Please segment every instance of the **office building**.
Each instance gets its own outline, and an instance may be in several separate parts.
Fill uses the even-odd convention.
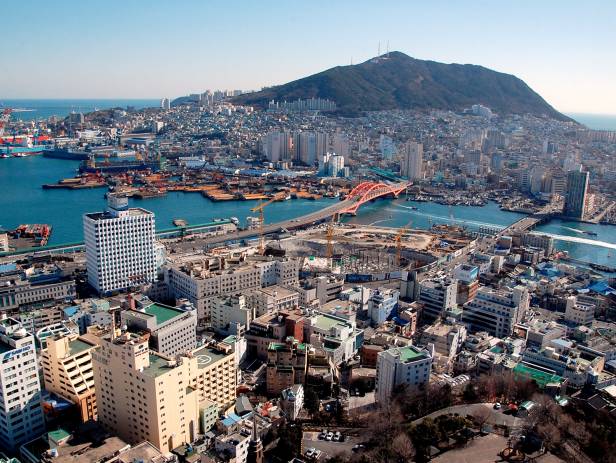
[[[444,278],[434,278],[421,281],[419,285],[419,293],[418,300],[422,305],[422,320],[425,322],[430,322],[440,318],[446,317],[447,312],[457,307],[457,289],[458,283],[456,279]]]
[[[396,314],[399,298],[399,290],[382,288],[384,289],[378,289],[372,292],[368,300],[368,314],[372,326],[378,327],[379,326]]]
[[[344,156],[337,154],[333,154],[328,158],[327,169],[327,175],[331,177],[338,177],[343,175],[344,163],[345,161]]]
[[[594,320],[596,305],[582,302],[574,296],[569,296],[566,301],[565,312],[565,320],[576,325],[591,325],[593,320]]]
[[[155,256],[155,225],[154,214],[141,208],[128,208],[128,199],[109,195],[108,208],[105,212],[85,214],[83,218],[88,281],[98,293],[103,294],[138,286],[155,280],[157,275]]]
[[[0,448],[10,451],[15,451],[19,446],[40,436],[45,430],[45,426],[41,404],[39,377],[33,334],[28,333],[17,320],[10,318],[2,318],[0,324]]]
[[[161,100],[161,108],[165,110],[169,110],[170,108],[170,102],[169,98],[166,98],[166,97]]]
[[[79,409],[82,422],[97,419],[97,413],[94,378],[92,362],[92,352],[98,346],[89,337],[80,337],[76,334],[47,337],[46,348],[41,350],[40,355],[44,386],[46,390],[66,399],[76,405]]]
[[[578,170],[568,172],[567,177],[567,187],[565,197],[564,211],[563,212],[565,216],[578,219],[583,219],[586,211],[588,195],[589,179],[589,173]]]
[[[150,348],[161,354],[172,358],[180,354],[190,352],[197,347],[196,331],[197,327],[197,317],[196,310],[190,304],[177,308],[158,303],[144,302],[135,302],[130,298],[131,304],[137,304],[130,310],[121,311],[122,324],[127,326],[130,331],[146,332],[150,334],[149,340]]]
[[[423,145],[420,143],[409,141],[405,145],[401,157],[401,163],[400,172],[401,176],[413,181],[423,179]]]
[[[425,348],[421,348],[413,346],[397,347],[377,353],[376,378],[376,387],[375,398],[378,403],[387,403],[392,393],[396,387],[404,385],[408,388],[408,393],[412,393],[419,390],[428,384],[434,355],[434,346],[430,345]]]
[[[20,308],[27,308],[33,306],[39,306],[46,303],[69,301],[76,297],[76,287],[75,280],[61,281],[45,284],[35,284],[26,279],[17,277],[15,278],[6,279],[0,283],[0,310],[5,311],[14,311]]]
[[[196,390],[198,394],[200,404],[207,403],[214,403],[220,408],[227,407],[234,402],[236,396],[237,376],[237,371],[239,367],[235,353],[231,345],[222,342],[201,347],[192,353],[191,357],[196,360],[196,370],[192,370],[193,374],[191,381],[190,386]]]
[[[92,355],[98,413],[98,421],[107,429],[132,445],[147,440],[163,452],[167,452],[183,444],[194,441],[199,430],[199,393],[192,385],[193,374],[197,369],[197,358],[179,356],[175,361],[149,350],[148,336],[126,332],[121,334],[112,333],[101,340],[101,345]]]
[[[259,317],[267,313],[278,312],[284,310],[290,310],[299,306],[299,296],[298,292],[286,287],[279,285],[273,285],[267,287],[255,289],[245,292],[248,304],[255,312],[255,316]]]
[[[527,288],[519,285],[511,289],[506,288],[497,290],[482,286],[478,291],[476,297],[463,306],[462,320],[469,328],[473,332],[485,331],[494,336],[503,338],[512,334],[514,325],[521,321],[530,303],[530,296]]]
[[[215,299],[211,309],[211,326],[217,333],[225,335],[234,335],[239,334],[238,330],[242,331],[249,330],[251,321],[255,318],[254,308],[247,306],[245,295],[231,295],[229,296],[220,296]]]

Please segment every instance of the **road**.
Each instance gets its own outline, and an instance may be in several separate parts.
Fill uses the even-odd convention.
[[[503,409],[495,410],[492,403],[478,403],[476,404],[470,404],[458,405],[445,408],[432,413],[413,422],[413,424],[417,424],[427,417],[429,417],[433,419],[441,415],[448,414],[457,414],[461,416],[473,415],[483,413],[485,409],[490,412],[486,423],[492,425],[505,425],[511,428],[515,428],[521,425],[523,421],[522,419],[509,415],[503,414]]]

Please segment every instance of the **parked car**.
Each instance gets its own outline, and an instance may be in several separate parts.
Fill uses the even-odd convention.
[[[352,447],[352,451],[356,452],[361,450],[365,449],[365,445],[363,444],[356,444]]]
[[[333,441],[338,442],[342,441],[342,435],[340,431],[336,431],[334,434],[333,439]]]
[[[494,404],[493,408],[496,410],[498,410],[502,408],[502,405],[498,402]]]
[[[328,433],[327,429],[322,429],[321,433],[318,436],[319,439],[324,440],[326,437]]]
[[[315,456],[316,450],[315,448],[308,448],[306,452],[305,451],[305,456],[308,458],[312,458]]]
[[[332,440],[334,435],[332,431],[328,432],[325,438],[325,440],[330,441]]]

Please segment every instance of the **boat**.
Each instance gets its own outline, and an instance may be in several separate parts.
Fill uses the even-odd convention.
[[[177,218],[172,220],[172,222],[174,226],[181,227],[185,227],[189,224],[188,223],[185,219]]]
[[[597,236],[598,234],[596,232],[590,231],[583,231],[583,233],[589,236]]]
[[[616,267],[612,267],[605,265],[593,263],[588,264],[592,269],[608,273],[616,273]]]

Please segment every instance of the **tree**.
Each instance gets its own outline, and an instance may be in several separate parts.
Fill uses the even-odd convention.
[[[483,406],[481,406],[471,415],[475,423],[479,428],[480,430],[483,429],[484,424],[486,424],[489,419],[491,415],[491,411],[487,408]]]
[[[404,462],[411,461],[415,454],[415,449],[411,440],[405,432],[401,432],[393,439],[391,447],[393,452],[399,457],[399,460]]]
[[[319,412],[320,404],[320,400],[317,393],[314,389],[309,387],[310,388],[306,388],[304,395],[304,406],[311,416],[315,415]]]

